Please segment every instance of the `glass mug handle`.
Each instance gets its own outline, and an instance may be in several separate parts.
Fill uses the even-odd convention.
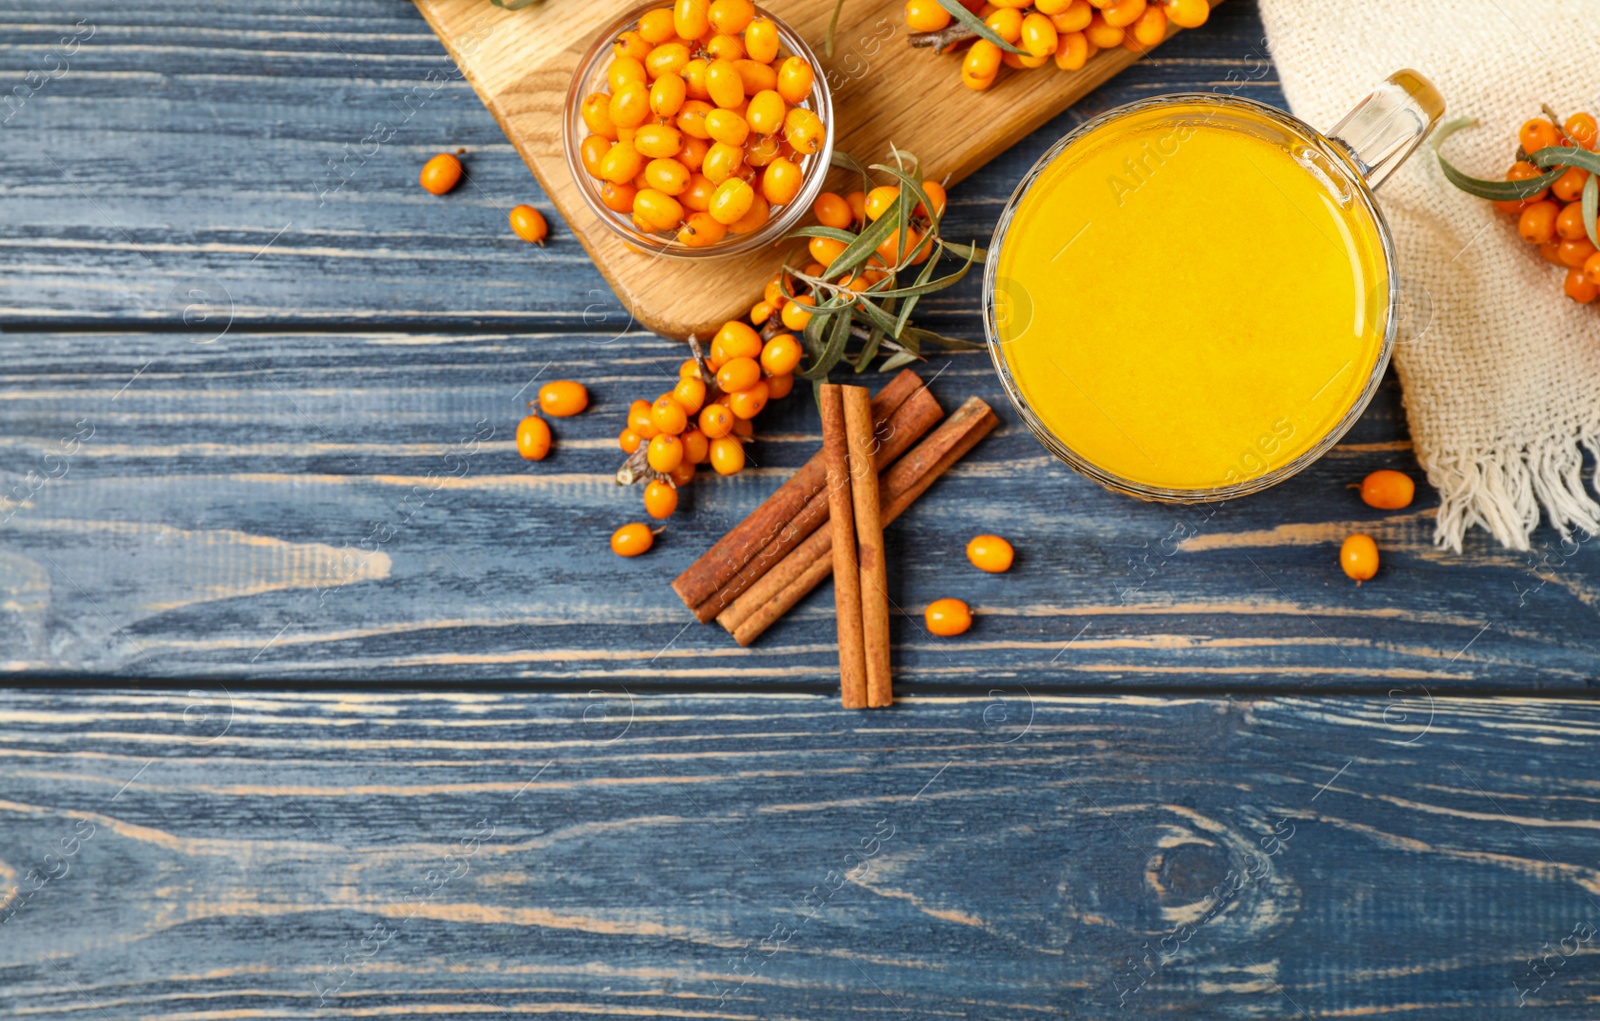
[[[1427,136],[1446,108],[1444,100],[1433,84],[1418,72],[1406,69],[1390,75],[1328,132],[1328,137],[1342,144],[1356,162],[1369,187],[1376,190]]]

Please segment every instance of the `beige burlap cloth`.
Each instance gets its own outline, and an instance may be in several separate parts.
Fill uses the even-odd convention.
[[[1583,451],[1600,448],[1600,305],[1581,306],[1561,293],[1565,269],[1551,265],[1518,237],[1512,218],[1447,183],[1426,143],[1377,192],[1395,238],[1406,302],[1394,357],[1416,455],[1441,498],[1435,542],[1460,551],[1466,529],[1479,524],[1509,548],[1526,549],[1541,512],[1563,535],[1574,529],[1600,535],[1600,505],[1582,481]],[[1447,103],[1446,119],[1466,115],[1480,122],[1455,134],[1442,149],[1453,165],[1472,176],[1500,179],[1513,158],[1518,127],[1548,103],[1562,118],[1583,109],[1600,115],[1600,2],[1590,0],[1260,0],[1268,44],[1293,113],[1327,131],[1378,82],[1397,69],[1411,67],[1435,82]]]

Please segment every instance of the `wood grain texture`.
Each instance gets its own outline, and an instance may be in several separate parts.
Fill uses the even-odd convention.
[[[629,321],[583,249],[560,223],[543,250],[515,240],[505,225],[509,208],[524,201],[551,210],[536,181],[413,5],[385,0],[279,0],[197,7],[193,0],[122,0],[73,13],[49,0],[13,0],[0,7],[0,71],[8,91],[34,69],[48,68],[81,17],[95,30],[68,59],[69,71],[35,92],[0,127],[9,155],[0,176],[0,248],[8,270],[0,280],[0,321],[183,326],[208,304],[240,323],[355,325],[623,330]],[[1223,89],[1282,103],[1251,0],[1222,4],[1202,31],[1181,34],[953,189],[949,228],[955,237],[987,238],[1003,199],[1034,157],[1083,118],[1133,99],[1170,91]],[[466,146],[466,183],[442,199],[420,191],[416,174],[429,155]],[[958,313],[969,336],[977,327],[970,298],[948,297],[924,309]]]
[[[1600,925],[1600,875],[1595,854],[1600,709],[1589,703],[1397,699],[1054,699],[1000,681],[982,698],[914,699],[864,720],[820,696],[632,697],[615,686],[564,697],[505,694],[5,693],[0,699],[0,891],[18,890],[0,910],[0,977],[8,1016],[39,1018],[429,1017],[914,1018],[1125,1017],[1502,1019],[1525,1003],[1541,1017],[1592,1018],[1600,981],[1594,926]]]
[[[8,335],[0,378],[0,458],[8,494],[27,498],[1,512],[0,661],[13,669],[130,675],[567,683],[614,678],[693,688],[727,683],[822,691],[837,684],[830,589],[817,591],[746,651],[717,626],[694,624],[668,583],[818,449],[817,415],[802,392],[766,411],[750,469],[735,478],[698,480],[650,555],[627,561],[609,553],[605,537],[640,514],[640,494],[616,489],[617,435],[630,400],[667,389],[682,352],[658,337],[608,345],[606,335],[257,334],[236,330],[207,345],[188,335]],[[1563,548],[1546,532],[1533,556],[1512,554],[1475,535],[1461,557],[1433,548],[1431,491],[1402,514],[1367,509],[1346,486],[1379,466],[1415,472],[1392,379],[1346,440],[1309,471],[1262,496],[1198,509],[1144,504],[1103,490],[1050,460],[1010,412],[985,355],[940,357],[923,369],[943,407],[976,393],[994,406],[1003,424],[888,529],[896,685],[907,691],[947,690],[1005,676],[1054,691],[1108,687],[1387,691],[1396,687],[1588,690],[1596,674],[1600,555],[1592,543]],[[589,384],[593,410],[555,425],[555,450],[537,465],[515,455],[511,432],[536,381],[560,375]],[[1338,542],[1352,530],[1370,531],[1385,551],[1381,575],[1358,588],[1336,568]],[[922,607],[946,595],[968,600],[978,621],[960,640],[933,639],[921,630]],[[1019,551],[1015,568],[997,577],[970,568],[963,547],[974,533],[1005,534]],[[60,442],[89,431],[74,454]]]

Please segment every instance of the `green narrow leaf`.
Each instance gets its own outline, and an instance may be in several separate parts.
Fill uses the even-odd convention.
[[[920,204],[928,211],[930,223],[930,233],[937,233],[940,219],[931,200],[921,186],[921,182],[910,175],[896,169],[880,165],[874,165],[873,169],[881,170],[895,176],[911,189],[917,201],[912,205]]]
[[[889,356],[879,367],[879,372],[889,372],[914,363],[921,360],[918,356],[908,351],[899,351]]]
[[[825,55],[830,58],[834,56],[835,40],[838,23],[844,0],[835,0],[835,4],[825,37]]]
[[[911,312],[920,300],[920,294],[914,294],[907,297],[897,316],[894,336],[898,338],[907,324]],[[919,286],[925,284],[931,279],[933,271],[941,257],[942,253],[939,249],[935,248],[914,282],[914,286]]]
[[[883,330],[874,326],[870,331],[866,342],[864,343],[855,365],[855,372],[860,373],[866,371],[870,366],[871,359],[875,357],[884,336]]]
[[[1576,147],[1547,147],[1530,155],[1529,161],[1540,167],[1577,167],[1594,172],[1600,172],[1600,154]]]
[[[863,231],[852,240],[827,268],[824,273],[824,277],[831,277],[837,272],[853,268],[867,260],[888,237],[895,224],[890,216],[886,215],[867,225]]]
[[[895,319],[873,301],[864,298],[855,305],[856,310],[867,318],[874,326],[887,332],[893,331],[896,327]]]
[[[824,379],[842,357],[850,335],[851,315],[832,316],[829,322],[829,332],[820,357],[813,365],[799,372],[800,377],[810,380]],[[808,322],[808,328],[813,324]]]
[[[1600,176],[1591,174],[1585,184],[1581,197],[1581,210],[1586,232],[1591,243],[1600,250],[1600,237],[1597,237],[1596,215],[1600,215]]]
[[[785,239],[820,237],[841,241],[847,244],[856,238],[855,234],[846,230],[818,225],[814,225],[795,229]]]
[[[836,151],[833,155],[831,162],[833,166],[855,172],[861,176],[863,193],[869,192],[873,185],[871,175],[867,168],[850,154]]]
[[[958,257],[971,258],[974,263],[982,264],[986,262],[987,253],[985,249],[979,248],[974,245],[963,245],[941,239],[939,243],[941,247],[947,249]]]
[[[969,11],[957,0],[936,0],[939,4],[957,20],[983,38],[1001,48],[1003,51],[1026,56],[1026,52],[1005,41],[991,28],[975,15]]]
[[[884,290],[876,293],[882,297],[915,297],[948,287],[960,281],[970,269],[972,263],[969,261],[959,270],[933,281],[921,282],[902,288]]]
[[[914,327],[907,327],[901,340],[908,336],[914,336],[917,341],[926,341],[951,350],[984,350],[986,344],[950,337],[931,331]]]
[[[1522,181],[1492,181],[1470,177],[1462,173],[1450,164],[1439,151],[1443,142],[1461,128],[1476,124],[1476,119],[1463,117],[1449,121],[1439,127],[1433,136],[1432,147],[1446,179],[1459,189],[1475,196],[1493,201],[1506,201],[1526,199],[1547,188],[1565,172],[1561,168],[1539,176]],[[1553,150],[1540,150],[1540,156]]]

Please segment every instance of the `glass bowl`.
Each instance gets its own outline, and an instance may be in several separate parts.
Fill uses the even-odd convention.
[[[634,227],[630,216],[613,211],[600,200],[600,182],[588,174],[582,165],[580,146],[590,133],[580,111],[584,99],[595,92],[608,92],[607,70],[613,56],[612,43],[620,33],[636,28],[640,18],[650,11],[671,6],[659,0],[639,6],[600,31],[579,63],[567,92],[563,125],[564,157],[579,192],[600,222],[637,249],[667,257],[690,258],[720,258],[754,251],[775,243],[797,226],[823,189],[834,146],[835,128],[831,94],[824,71],[814,52],[788,24],[764,8],[756,7],[756,15],[774,22],[780,36],[780,56],[799,56],[812,65],[815,80],[809,97],[799,105],[816,113],[824,125],[824,142],[819,151],[798,161],[804,180],[797,198],[783,207],[759,229],[747,234],[729,235],[719,244],[695,248],[680,243],[674,234],[646,234]]]

